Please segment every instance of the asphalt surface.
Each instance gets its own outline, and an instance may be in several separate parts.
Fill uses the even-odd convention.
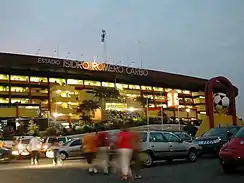
[[[65,161],[63,165],[55,167],[51,166],[51,161],[43,158],[40,162],[40,165],[34,166],[30,166],[29,161],[25,160],[14,162],[7,164],[0,164],[0,177],[1,183],[83,183],[114,183],[121,182],[117,175],[113,174],[109,175],[98,174],[94,176],[89,175],[86,170],[86,163],[82,160],[78,159],[74,160],[69,160]],[[171,164],[163,163],[165,162],[158,163],[153,167],[144,169],[142,170],[143,180],[131,180],[131,182],[136,182],[147,183],[151,182],[156,183],[189,183],[193,182],[200,183],[238,183],[243,182],[244,178],[244,170],[241,170],[236,173],[229,175],[224,174],[221,168],[218,163],[218,159],[208,158],[200,159],[195,163],[190,163],[183,161],[176,161]],[[123,182],[129,182],[128,180]]]

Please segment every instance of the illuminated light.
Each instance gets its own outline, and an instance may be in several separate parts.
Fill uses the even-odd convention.
[[[18,122],[16,122],[16,127],[19,127],[21,124]]]
[[[53,113],[53,115],[56,119],[58,117],[58,113]]]
[[[127,109],[128,111],[133,112],[136,110],[135,108],[131,107]]]
[[[61,90],[56,90],[56,93],[61,93]]]
[[[200,114],[206,114],[206,112],[200,112]]]
[[[19,150],[23,149],[23,145],[22,144],[18,144],[18,148],[17,146],[18,150]]]
[[[72,116],[72,113],[69,113],[69,116]]]
[[[188,107],[186,110],[187,114],[188,113],[191,111]]]
[[[56,104],[60,105],[61,104],[63,103],[61,102],[56,102]]]

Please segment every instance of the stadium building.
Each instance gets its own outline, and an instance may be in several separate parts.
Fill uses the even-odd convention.
[[[149,112],[149,116],[154,117],[158,115],[158,110],[163,108],[163,112],[170,117],[185,119],[202,119],[205,114],[205,100],[204,93],[205,85],[208,80],[199,78],[150,70],[100,63],[54,58],[6,53],[0,53],[0,119],[27,117],[37,117],[41,115],[49,115],[61,120],[78,118],[76,111],[78,104],[85,100],[91,99],[95,96],[87,92],[97,87],[114,87],[118,89],[121,95],[125,97],[125,102],[121,103],[112,101],[106,103],[106,110],[131,111],[142,110],[140,104],[132,99],[138,96],[143,96],[151,99],[148,105]],[[220,83],[214,88],[215,92],[225,92],[225,88]],[[99,120],[100,116],[98,111],[95,119]],[[237,96],[239,90],[235,88]]]

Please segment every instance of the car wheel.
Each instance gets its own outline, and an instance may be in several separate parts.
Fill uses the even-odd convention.
[[[151,153],[145,152],[144,152],[140,154],[141,161],[142,161],[144,166],[147,167],[151,167],[153,163],[153,157],[149,154]]]
[[[68,156],[66,152],[60,152],[59,156],[61,160],[63,160],[67,159]]]
[[[196,162],[197,156],[197,152],[195,150],[191,149],[190,149],[188,153],[187,160],[188,158],[188,161],[192,162]]]

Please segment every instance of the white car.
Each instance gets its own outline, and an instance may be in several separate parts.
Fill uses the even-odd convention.
[[[16,137],[18,142],[18,143],[12,147],[12,155],[17,156],[29,156],[30,154],[30,152],[28,150],[28,144],[29,146],[30,140],[34,137],[32,136],[22,136],[20,137]],[[41,143],[40,146],[41,148]]]

